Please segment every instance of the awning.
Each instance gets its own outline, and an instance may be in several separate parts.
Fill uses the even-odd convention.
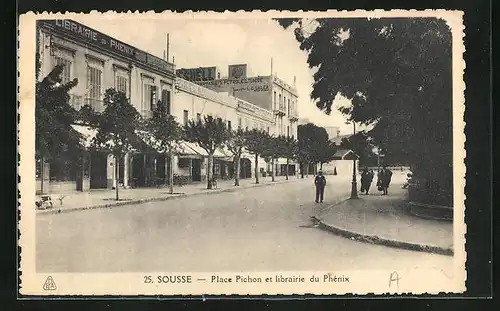
[[[163,149],[163,147],[155,138],[150,132],[140,130],[136,130],[136,133],[143,142],[147,145],[152,148],[156,151],[160,153],[163,153],[167,151]],[[176,153],[180,150],[182,150],[181,143],[175,143],[175,141],[172,145],[173,149],[173,152]]]
[[[83,136],[83,140],[82,142],[85,147],[88,148],[92,145],[92,141],[97,134],[97,130],[89,126],[85,126],[76,124],[71,124],[72,128],[78,132]]]
[[[197,158],[201,157],[208,156],[207,152],[202,148],[197,145],[196,143],[192,143],[184,141],[180,141],[178,153],[181,157],[184,156],[196,156]]]

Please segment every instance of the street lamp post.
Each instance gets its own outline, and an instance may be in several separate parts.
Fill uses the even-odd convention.
[[[356,167],[356,155],[354,154],[355,155],[353,161],[353,172],[352,181],[351,194],[350,199],[359,199],[358,192],[357,194]],[[352,121],[353,127],[353,137],[351,140],[351,146],[354,150],[354,145],[353,143],[354,141],[354,137],[356,133],[356,128],[355,123],[356,122]],[[349,124],[351,122],[346,122],[346,124]]]

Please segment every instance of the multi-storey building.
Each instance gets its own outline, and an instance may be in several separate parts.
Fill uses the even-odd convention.
[[[70,103],[77,110],[87,104],[99,112],[103,111],[103,96],[106,89],[114,88],[125,93],[134,107],[146,118],[152,115],[151,111],[158,102],[165,106],[167,112],[175,117],[180,124],[184,124],[189,120],[209,115],[224,120],[229,128],[234,128],[238,126],[268,128],[272,126],[273,118],[272,112],[230,95],[214,91],[175,76],[175,69],[173,64],[72,20],[41,20],[37,26],[37,49],[41,66],[40,79],[44,78],[57,64],[63,64],[62,83],[67,82],[75,78],[79,81],[77,86],[70,91]],[[37,174],[45,177],[49,192],[82,190],[98,188],[127,187],[134,186],[138,187],[152,185],[154,180],[165,180],[165,175],[169,170],[170,161],[161,155],[141,153],[128,154],[117,163],[111,155],[92,152],[84,165],[83,176],[67,176],[62,179],[51,180],[56,174],[52,172],[55,168],[38,161],[40,165],[39,170],[44,170],[44,174]],[[206,180],[207,153],[195,144],[182,142],[180,150],[173,160],[173,171],[176,178],[182,179],[186,182]],[[214,172],[221,178],[230,178],[235,174],[231,156],[227,151],[216,150]],[[245,178],[252,176],[253,162],[250,155],[244,155],[242,159],[240,177]],[[87,137],[87,146],[97,130],[76,124],[74,128]],[[115,175],[115,165],[119,165],[118,176]]]
[[[284,82],[275,75],[251,77],[246,77],[247,69],[247,64],[228,65],[228,77],[219,79],[213,78],[207,79],[201,78],[207,76],[200,74],[192,74],[189,76],[194,78],[193,82],[200,85],[219,92],[226,92],[236,97],[249,102],[261,108],[266,111],[270,112],[272,120],[267,127],[262,123],[253,124],[254,120],[242,117],[238,122],[243,128],[251,125],[256,128],[260,128],[266,130],[269,134],[277,136],[280,135],[297,137],[298,115],[298,94],[296,88]],[[278,159],[275,170],[278,174],[284,175],[286,170],[286,159]],[[296,168],[296,163],[291,163],[288,168],[290,174],[295,174]],[[179,69],[183,72],[193,72],[199,68],[193,68],[191,69]],[[268,166],[267,170],[271,170]],[[216,75],[209,75],[212,77]]]
[[[44,78],[57,64],[63,64],[62,80],[63,84],[77,77],[78,81],[77,86],[70,90],[70,102],[74,108],[78,109],[87,104],[99,112],[103,112],[103,97],[106,89],[113,88],[126,94],[133,106],[145,117],[150,116],[152,107],[160,100],[168,109],[172,99],[172,89],[175,77],[174,65],[164,60],[77,22],[70,20],[40,20],[37,24],[37,51],[41,66],[40,79]],[[78,178],[77,188],[81,190],[88,188],[100,188],[113,187],[117,185],[113,167],[117,165],[112,156],[95,153],[90,155],[90,160],[85,166],[83,178]],[[120,167],[120,181],[124,186],[128,186],[129,178],[122,178],[133,171],[140,172],[138,163],[145,162],[145,155],[134,155],[134,163],[129,155],[119,163]],[[67,176],[68,180],[59,180],[56,184],[64,188],[73,188],[75,176]],[[86,135],[92,135],[89,130],[80,126],[77,130],[84,131]],[[50,178],[51,174],[49,169],[49,174],[43,174]],[[46,168],[42,163],[41,167]]]

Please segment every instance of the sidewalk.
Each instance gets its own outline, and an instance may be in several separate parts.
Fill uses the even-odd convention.
[[[298,181],[304,179],[298,179],[297,176],[289,176],[288,182],[284,176],[277,176],[274,183],[270,177],[259,178],[259,184],[255,184],[255,178],[241,179],[239,187],[234,186],[234,180],[224,180],[218,181],[218,189],[207,190],[205,182],[195,183],[182,186],[174,186],[174,194],[169,194],[169,187],[155,188],[123,189],[119,189],[119,201],[115,201],[115,190],[105,189],[94,190],[83,192],[74,192],[70,194],[66,194],[62,201],[62,206],[58,200],[59,194],[57,193],[50,194],[54,207],[50,209],[36,211],[37,214],[51,214],[68,212],[82,210],[126,205],[156,201],[161,201],[180,198],[189,196],[214,194],[222,192],[228,192],[257,187]]]
[[[372,189],[370,195],[361,195],[359,200],[347,200],[322,210],[316,218],[319,222],[320,227],[345,237],[370,243],[447,255],[453,255],[453,224],[449,222],[425,219],[409,214],[405,198],[406,190],[401,189],[401,183],[391,185],[388,196],[381,195],[376,189]]]

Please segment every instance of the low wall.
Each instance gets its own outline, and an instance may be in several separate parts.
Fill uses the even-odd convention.
[[[53,194],[73,192],[77,191],[77,186],[76,181],[53,181],[49,182],[45,180],[43,185],[44,189],[44,194]],[[83,182],[83,191],[90,189],[90,182],[89,178],[85,178]],[[37,178],[36,183],[36,193],[41,195],[41,180]]]

